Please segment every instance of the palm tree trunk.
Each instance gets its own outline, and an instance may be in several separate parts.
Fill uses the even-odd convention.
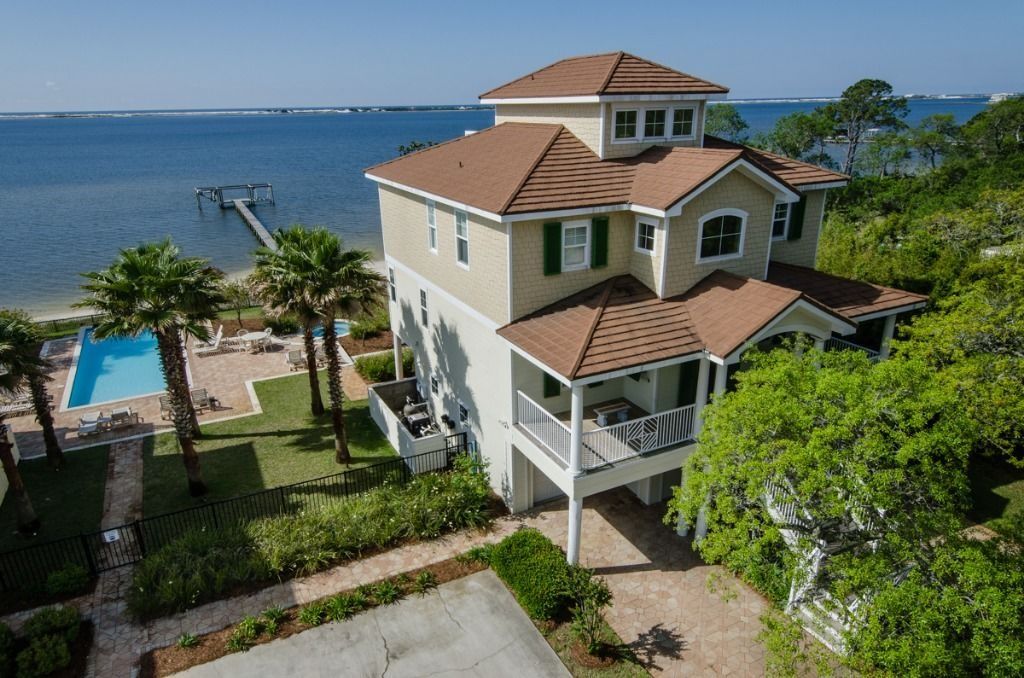
[[[314,416],[321,416],[325,411],[319,383],[319,378],[315,353],[315,339],[313,335],[313,328],[311,323],[307,322],[304,325],[303,337],[306,354],[308,376],[309,380],[311,404],[311,411]]]
[[[192,428],[192,438],[198,438],[202,437],[198,416],[191,398],[191,393],[189,387],[187,374],[185,368],[187,361],[187,350],[184,341],[179,334],[177,339],[179,350],[178,352],[181,366],[182,382],[184,386],[184,392],[186,397],[187,407]]]
[[[335,462],[347,465],[351,463],[351,455],[348,447],[343,406],[344,395],[342,385],[340,359],[333,315],[323,318],[324,332],[323,342],[328,364],[328,387],[330,399],[332,426],[335,438]]]
[[[188,481],[189,495],[200,496],[206,493],[206,487],[201,476],[199,458],[194,444],[195,418],[182,358],[180,337],[176,331],[172,331],[157,333],[159,353],[170,400],[172,420],[182,453]]]
[[[27,535],[34,535],[38,533],[40,526],[40,522],[35,512],[25,487],[16,462],[13,456],[13,447],[8,440],[6,427],[0,424],[0,463],[3,467],[14,502],[18,532]]]
[[[42,376],[33,376],[28,380],[37,422],[41,425],[44,439],[46,456],[51,466],[56,470],[60,470],[64,463],[64,456],[54,429],[54,421],[51,413],[47,390]]]

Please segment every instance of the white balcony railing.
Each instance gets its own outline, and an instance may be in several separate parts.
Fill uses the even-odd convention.
[[[832,337],[825,342],[825,350],[856,350],[866,353],[870,361],[875,361],[879,360],[880,356],[879,352],[871,349],[837,337]]]
[[[582,468],[586,471],[692,440],[695,405],[690,405],[583,433],[582,439]],[[540,444],[562,461],[567,468],[570,464],[571,432],[569,427],[522,392],[518,392],[517,423],[533,436]]]

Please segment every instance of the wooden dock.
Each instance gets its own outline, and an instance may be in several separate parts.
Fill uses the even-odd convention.
[[[245,203],[245,199],[235,199],[231,202],[236,211],[242,218],[248,227],[263,245],[272,250],[277,250],[277,245],[270,233],[263,225]]]

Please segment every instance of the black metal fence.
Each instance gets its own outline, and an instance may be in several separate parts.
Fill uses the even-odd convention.
[[[192,530],[217,529],[243,524],[258,519],[290,514],[331,505],[357,496],[386,484],[406,484],[417,474],[450,470],[457,455],[469,451],[466,433],[445,436],[443,448],[409,457],[401,457],[335,474],[141,519],[127,525],[33,545],[0,554],[0,591],[26,591],[41,588],[51,573],[61,570],[70,564],[80,565],[94,578],[101,572],[136,563],[148,554]]]

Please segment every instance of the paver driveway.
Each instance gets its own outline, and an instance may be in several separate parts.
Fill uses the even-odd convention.
[[[570,676],[563,664],[492,571],[485,571],[445,584],[424,597],[412,597],[395,605],[377,608],[340,623],[328,624],[190,669],[178,675],[189,678],[210,678],[232,676],[387,676],[391,678],[458,675],[505,678]]]

